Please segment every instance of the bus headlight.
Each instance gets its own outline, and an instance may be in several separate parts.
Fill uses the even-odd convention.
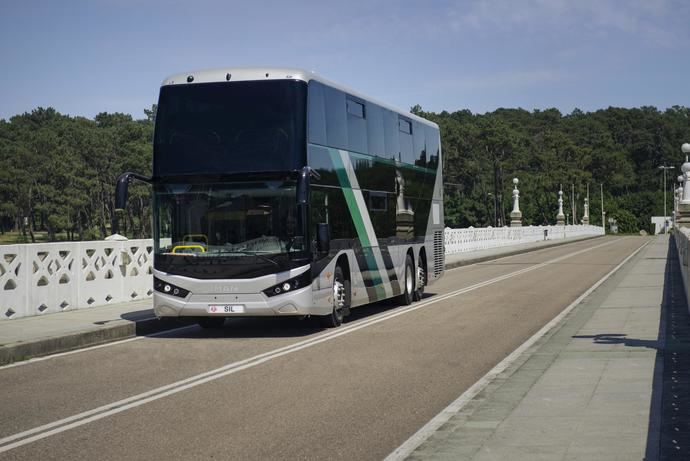
[[[154,290],[161,292],[165,294],[172,295],[177,297],[184,298],[189,294],[189,291],[167,282],[165,282],[155,277],[154,278]]]
[[[311,284],[312,279],[310,270],[308,270],[298,276],[292,278],[273,286],[263,290],[264,294],[270,297],[290,292],[302,288]]]

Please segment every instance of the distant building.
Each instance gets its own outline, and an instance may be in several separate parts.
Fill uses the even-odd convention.
[[[651,223],[655,225],[654,234],[656,235],[664,232],[665,226],[668,230],[674,226],[670,217],[656,216],[651,216]],[[666,219],[666,224],[664,223]]]

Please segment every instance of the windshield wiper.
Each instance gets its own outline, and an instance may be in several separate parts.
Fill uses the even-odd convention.
[[[210,254],[222,254],[226,255],[230,254],[234,254],[250,256],[254,256],[265,261],[267,261],[277,266],[281,265],[269,257],[252,252],[240,250],[215,250]]]

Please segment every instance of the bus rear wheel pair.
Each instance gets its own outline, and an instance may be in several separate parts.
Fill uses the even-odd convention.
[[[398,298],[401,304],[405,305],[409,305],[414,301],[418,301],[422,299],[424,288],[425,275],[421,262],[415,275],[414,264],[412,257],[408,254],[406,258],[405,268],[404,291]]]
[[[328,328],[338,327],[342,324],[344,317],[349,309],[350,281],[344,277],[344,273],[341,267],[337,266],[334,272],[333,292],[332,297],[333,306],[332,311],[329,315],[321,316],[319,319],[322,326]],[[425,276],[424,269],[421,264],[415,274],[413,258],[407,254],[405,269],[404,292],[398,298],[399,302],[404,305],[410,305],[412,302],[421,300],[423,295]]]

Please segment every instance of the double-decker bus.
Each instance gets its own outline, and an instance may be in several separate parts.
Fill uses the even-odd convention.
[[[193,316],[205,328],[220,327],[229,316],[318,316],[325,327],[336,327],[354,307],[397,296],[404,305],[421,298],[424,288],[444,273],[442,161],[438,125],[422,118],[395,109],[304,70],[275,68],[235,68],[199,71],[170,76],[162,83],[155,122],[152,178],[126,172],[117,180],[116,209],[125,207],[128,183],[135,178],[153,185],[154,290],[153,301],[156,316]]]

